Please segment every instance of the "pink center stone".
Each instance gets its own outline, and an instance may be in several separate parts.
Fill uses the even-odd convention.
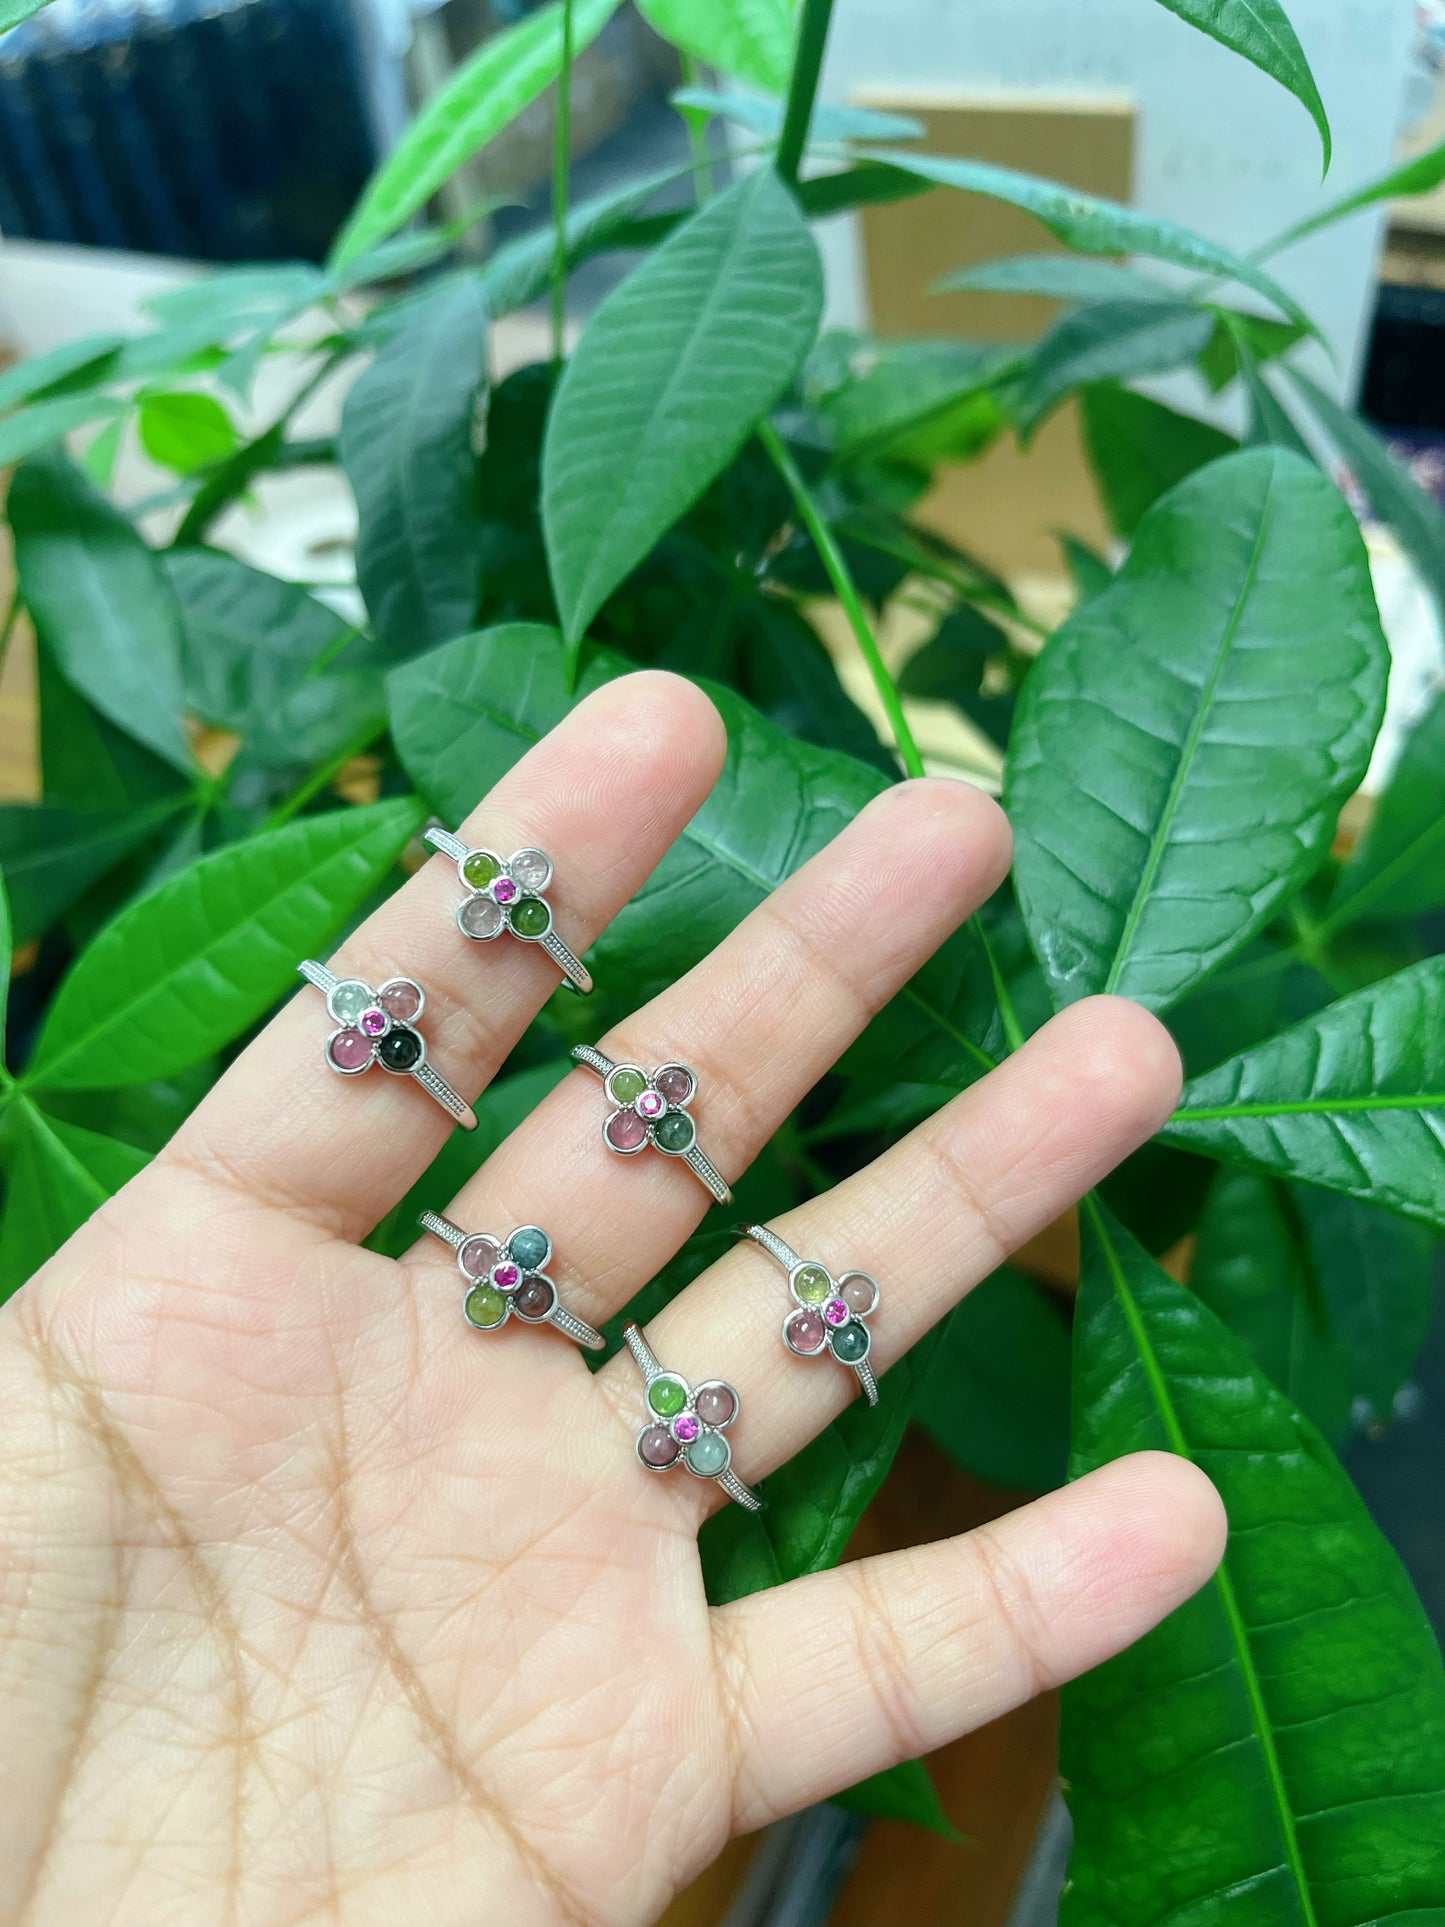
[[[665,1106],[664,1098],[656,1091],[646,1090],[636,1099],[636,1109],[644,1118],[655,1119],[661,1115]]]
[[[347,1071],[361,1070],[371,1062],[373,1051],[371,1041],[358,1030],[353,1028],[344,1028],[335,1034],[328,1047],[331,1058],[340,1069]]]
[[[387,1027],[387,1015],[382,1009],[374,1007],[363,1011],[360,1020],[360,1029],[369,1038],[376,1038],[383,1034]]]
[[[618,1111],[607,1120],[604,1134],[609,1145],[620,1151],[632,1151],[641,1147],[647,1140],[647,1125],[635,1110],[625,1108]]]
[[[512,1261],[505,1261],[492,1268],[491,1280],[499,1290],[506,1291],[514,1289],[520,1280],[520,1270]]]
[[[824,1309],[824,1316],[828,1324],[836,1327],[846,1322],[850,1315],[850,1308],[842,1298],[834,1298],[828,1302]]]
[[[703,1422],[712,1426],[725,1426],[733,1417],[736,1410],[736,1400],[729,1389],[722,1385],[711,1385],[700,1389],[695,1400],[698,1415]]]
[[[684,1412],[673,1421],[672,1430],[674,1437],[682,1443],[689,1443],[698,1437],[700,1429],[699,1421],[694,1415]]]
[[[668,1102],[677,1105],[684,1104],[692,1094],[693,1080],[689,1072],[680,1066],[674,1066],[665,1069],[659,1073],[656,1081],[659,1089]]]
[[[505,877],[497,879],[493,887],[493,895],[495,900],[504,905],[509,904],[515,900],[518,894],[518,886],[512,879]]]
[[[392,1018],[400,1022],[409,1023],[420,1014],[422,999],[418,986],[408,980],[399,980],[383,988],[379,997],[380,1004]]]
[[[817,1353],[825,1343],[826,1329],[822,1318],[815,1310],[798,1310],[788,1319],[786,1329],[789,1342],[796,1351],[805,1354]]]

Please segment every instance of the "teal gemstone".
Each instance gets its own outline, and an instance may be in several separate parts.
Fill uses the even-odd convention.
[[[730,1449],[725,1438],[718,1432],[704,1431],[683,1450],[685,1462],[693,1473],[702,1477],[715,1477],[726,1469],[730,1461]]]
[[[545,1263],[548,1253],[548,1240],[545,1233],[535,1227],[524,1227],[513,1234],[509,1242],[510,1253],[515,1262],[525,1270],[535,1270]]]
[[[695,1125],[687,1112],[678,1110],[666,1113],[652,1128],[653,1138],[659,1147],[672,1154],[682,1154],[691,1148],[695,1138]]]
[[[871,1343],[867,1328],[855,1320],[851,1320],[829,1334],[829,1343],[836,1357],[844,1363],[852,1365],[859,1363],[868,1355]]]

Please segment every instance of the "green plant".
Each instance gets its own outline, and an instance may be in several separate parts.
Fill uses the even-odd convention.
[[[152,333],[82,342],[0,376],[0,456],[22,458],[8,501],[23,603],[38,633],[43,801],[0,809],[12,945],[40,945],[11,991],[0,1291],[12,1290],[160,1145],[293,977],[391,883],[428,807],[452,822],[587,690],[644,662],[706,677],[729,728],[727,777],[651,885],[594,947],[597,993],[585,1013],[557,999],[484,1101],[477,1141],[448,1143],[428,1186],[444,1196],[549,1084],[566,1046],[677,977],[883,785],[923,767],[876,619],[906,600],[931,618],[902,690],[952,701],[1002,749],[1018,849],[1014,885],[906,987],[778,1138],[752,1177],[769,1210],[836,1179],[1012,1050],[1054,1005],[1111,988],[1167,1016],[1191,1075],[1170,1127],[1083,1205],[1083,1280],[1070,1337],[1063,1309],[1022,1272],[1001,1271],[889,1377],[879,1411],[851,1411],[774,1480],[768,1513],[719,1517],[705,1535],[710,1584],[721,1599],[836,1561],[916,1410],[945,1449],[996,1479],[1041,1484],[1150,1443],[1197,1458],[1225,1495],[1234,1535],[1219,1578],[1159,1630],[1066,1695],[1065,1769],[1078,1826],[1068,1917],[1338,1923],[1445,1918],[1445,1693],[1422,1610],[1332,1453],[1360,1408],[1383,1425],[1424,1334],[1442,1205],[1445,966],[1428,945],[1445,893],[1439,776],[1445,704],[1420,723],[1364,840],[1343,860],[1332,852],[1340,807],[1360,784],[1381,718],[1387,662],[1357,524],[1311,450],[1342,451],[1445,607],[1445,520],[1365,427],[1294,366],[1312,325],[1263,265],[1273,252],[1371,202],[1445,179],[1445,149],[1340,199],[1247,260],[1164,222],[973,161],[919,154],[902,119],[815,105],[829,0],[649,0],[643,11],[692,58],[786,89],[785,100],[686,93],[685,113],[739,119],[759,165],[713,197],[705,154],[690,169],[698,204],[651,212],[664,175],[569,208],[563,106],[554,226],[468,266],[449,231],[397,232],[443,179],[552,82],[613,8],[561,0],[489,44],[428,109],[368,189],[329,263],[223,272],[155,302]],[[940,185],[1027,208],[1066,248],[974,270],[971,285],[1054,294],[1067,311],[1036,347],[818,339],[822,284],[811,217]],[[1070,541],[1079,608],[1044,644],[1002,580],[910,517],[939,462],[968,459],[1077,394],[1103,499],[1130,553],[1118,572]],[[206,544],[220,517],[267,471],[337,462],[356,491],[364,625]],[[578,350],[487,386],[489,321],[550,294],[585,255],[638,246],[645,256],[588,324]],[[1275,0],[1172,7],[1277,76],[1328,130],[1303,54]],[[173,540],[154,547],[102,491],[131,425],[176,479]],[[1122,385],[1182,365],[1249,399],[1246,446]],[[818,596],[839,601],[891,727],[886,743],[844,689],[812,620]],[[247,394],[263,358],[295,366],[292,404],[258,436],[240,437],[222,397]],[[300,400],[356,362],[336,443],[294,434]],[[942,1824],[919,1767],[859,1788],[856,1803]],[[644,1314],[716,1254],[706,1229],[642,1296]],[[190,721],[238,739],[219,776],[197,763]],[[1156,1262],[1187,1231],[1199,1234],[1190,1291]],[[366,751],[376,800],[343,806],[335,785]],[[411,1238],[407,1206],[375,1233],[393,1251]],[[95,422],[83,472],[56,444]],[[805,150],[832,170],[799,179]]]

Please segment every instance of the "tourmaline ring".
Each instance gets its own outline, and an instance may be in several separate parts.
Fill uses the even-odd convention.
[[[549,1236],[536,1225],[521,1226],[502,1241],[485,1234],[469,1234],[445,1218],[425,1210],[419,1217],[422,1227],[455,1249],[459,1268],[467,1284],[462,1306],[467,1323],[481,1331],[497,1330],[513,1316],[528,1324],[551,1323],[579,1344],[598,1351],[606,1345],[601,1333],[561,1305],[557,1288],[546,1272],[553,1248]]]
[[[632,1156],[650,1145],[666,1155],[684,1159],[719,1204],[731,1201],[730,1187],[696,1142],[696,1125],[688,1109],[697,1090],[697,1077],[687,1065],[672,1060],[651,1073],[631,1064],[618,1065],[592,1046],[575,1046],[570,1054],[575,1062],[596,1072],[604,1081],[605,1092],[613,1108],[603,1123],[603,1136],[608,1148],[620,1155]]]
[[[359,1075],[378,1063],[391,1074],[410,1074],[449,1115],[469,1131],[478,1128],[474,1111],[427,1062],[425,1042],[415,1025],[425,1006],[425,993],[415,981],[400,977],[388,980],[377,991],[359,978],[339,979],[322,964],[308,960],[298,966],[299,973],[326,995],[328,1013],[337,1026],[325,1044],[325,1058],[331,1069],[345,1076]]]
[[[878,1404],[877,1380],[868,1361],[872,1337],[865,1322],[877,1308],[882,1293],[874,1277],[857,1269],[844,1272],[836,1281],[825,1266],[804,1260],[768,1227],[744,1224],[736,1229],[768,1252],[786,1272],[794,1306],[783,1318],[782,1337],[789,1350],[801,1357],[821,1357],[827,1352],[854,1371],[870,1406]]]
[[[466,894],[455,912],[462,934],[477,942],[491,941],[505,930],[524,941],[540,943],[562,970],[569,987],[585,994],[593,989],[591,974],[556,933],[545,893],[554,874],[551,859],[539,848],[524,848],[505,858],[485,848],[471,848],[439,825],[431,825],[424,831],[424,841],[455,861]]]
[[[714,1479],[728,1497],[749,1511],[761,1511],[764,1501],[731,1470],[731,1448],[724,1434],[740,1411],[740,1395],[724,1380],[708,1380],[694,1390],[682,1376],[663,1369],[634,1322],[624,1327],[625,1340],[644,1377],[648,1420],[635,1441],[638,1460],[650,1471],[667,1472],[680,1462],[697,1477]]]

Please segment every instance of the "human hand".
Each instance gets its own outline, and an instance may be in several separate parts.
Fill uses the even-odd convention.
[[[647,1923],[727,1839],[951,1738],[1133,1641],[1205,1580],[1223,1549],[1219,1500],[1193,1465],[1159,1454],[1124,1460],[967,1537],[847,1566],[709,1610],[695,1533],[723,1498],[712,1482],[640,1468],[641,1380],[625,1352],[594,1375],[557,1331],[516,1324],[479,1338],[460,1320],[453,1254],[426,1239],[398,1265],[357,1245],[428,1167],[450,1125],[407,1078],[336,1079],[320,1061],[328,1020],[306,988],[246,1051],[176,1137],[0,1314],[0,1913],[14,1927],[414,1923],[527,1927]],[[614,1059],[697,1067],[699,1139],[726,1175],[738,1174],[863,1026],[1004,876],[1010,846],[999,809],[966,785],[924,780],[886,792],[695,969],[599,1043]],[[883,1280],[872,1360],[881,1372],[976,1282],[1160,1125],[1178,1093],[1174,1047],[1152,1017],[1117,999],[1077,1004],[870,1167],[776,1222],[794,1248]],[[560,927],[579,952],[639,888],[715,781],[724,747],[717,714],[690,684],[644,673],[605,686],[528,755],[461,828],[468,842],[553,852]],[[594,1077],[574,1072],[441,1210],[469,1231],[545,1225],[564,1302],[594,1324],[620,1310],[699,1224],[709,1200],[685,1167],[650,1154],[621,1165],[599,1142],[605,1101]],[[751,1484],[803,1446],[858,1390],[851,1373],[790,1358],[777,1335],[786,1293],[769,1258],[745,1245],[706,1271],[653,1322],[647,1337],[668,1368],[737,1385],[736,1469]],[[405,972],[427,987],[430,1055],[466,1096],[485,1086],[558,980],[536,947],[504,942],[480,954],[456,936],[454,871],[432,861],[346,943],[335,968],[376,982]]]

